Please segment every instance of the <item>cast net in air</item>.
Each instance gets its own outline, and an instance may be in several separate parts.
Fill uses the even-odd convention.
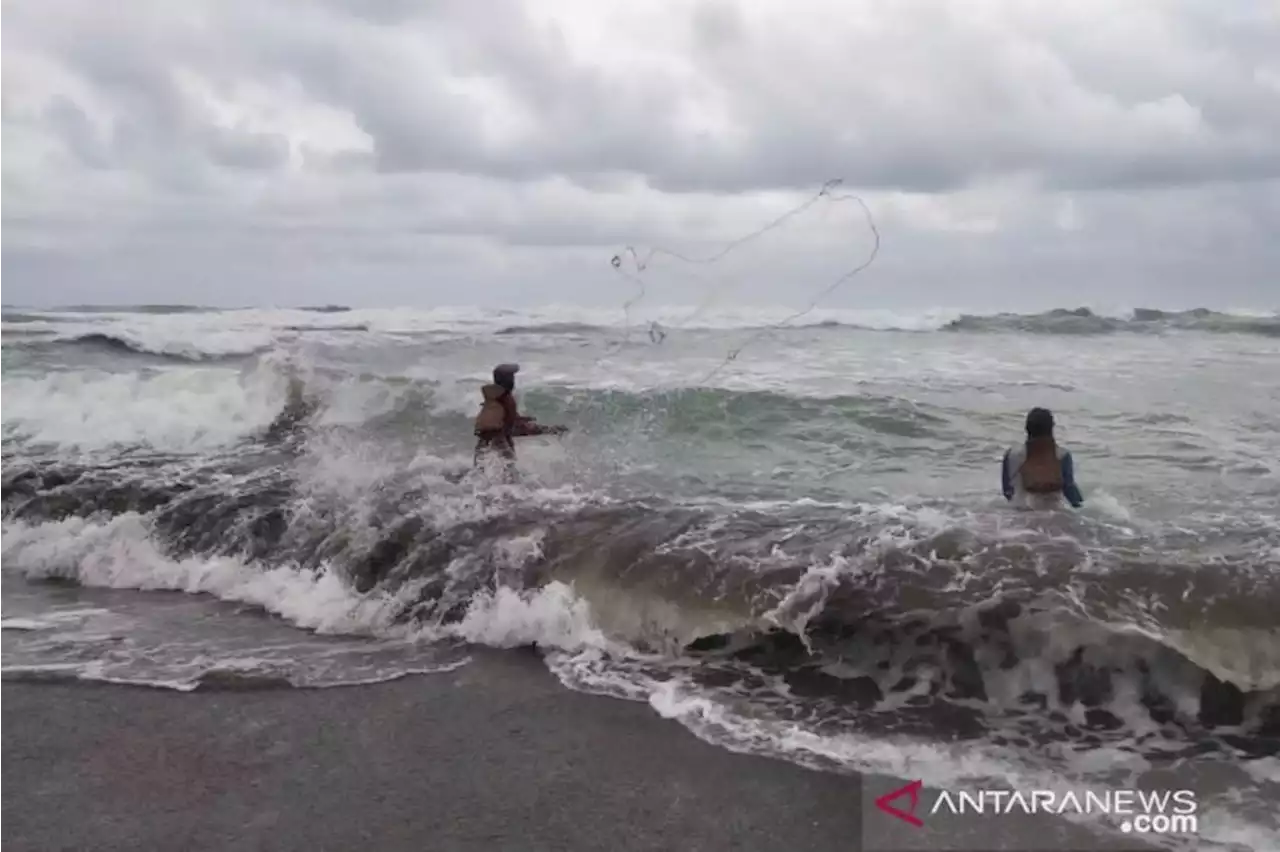
[[[721,362],[701,381],[708,382],[738,358],[754,341],[802,320],[874,262],[880,249],[880,234],[870,208],[861,197],[840,191],[843,181],[838,178],[826,181],[815,195],[750,232],[700,252],[683,252],[660,246],[641,248],[630,244],[611,258],[612,269],[631,287],[632,293],[622,307],[626,335],[620,346],[635,339],[635,332],[642,328],[651,345],[662,345],[672,332],[695,327],[716,307],[743,296],[743,290],[753,278],[756,285],[765,284],[768,293],[804,293],[793,308],[781,318],[757,326],[727,352]],[[697,304],[661,319],[641,319],[646,304],[660,289],[662,298],[698,296]],[[788,269],[787,258],[800,260]],[[855,226],[861,233],[849,233]]]

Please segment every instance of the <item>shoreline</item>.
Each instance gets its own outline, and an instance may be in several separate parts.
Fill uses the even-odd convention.
[[[704,742],[675,722],[658,717],[647,705],[568,691],[530,653],[475,651],[469,664],[451,673],[408,677],[376,685],[311,689],[172,692],[128,685],[3,682],[3,804],[9,850],[100,849],[426,850],[822,850],[892,852],[909,849],[1018,850],[1150,849],[1050,816],[930,818],[918,829],[875,810],[871,799],[906,783],[899,779],[823,773],[771,758],[737,754]]]

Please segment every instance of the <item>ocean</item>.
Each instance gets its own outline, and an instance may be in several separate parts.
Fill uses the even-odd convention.
[[[1280,849],[1280,368],[1280,315],[1071,309],[1029,315],[817,310],[782,328],[787,311],[743,308],[614,310],[348,309],[231,310],[152,306],[41,311],[6,306],[3,317],[3,668],[5,679],[109,681],[170,689],[351,686],[465,668],[476,646],[536,650],[565,688],[641,702],[722,748],[774,756],[823,771],[885,773],[941,788],[1099,789],[1172,782],[1198,792],[1199,838],[1144,838],[1177,849]],[[1033,405],[1052,408],[1086,500],[1081,511],[1019,512],[999,495],[999,463]],[[516,360],[522,413],[571,427],[565,436],[521,439],[516,483],[473,471],[471,422],[493,365]]]

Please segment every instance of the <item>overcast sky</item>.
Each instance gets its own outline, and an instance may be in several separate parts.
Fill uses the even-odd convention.
[[[1023,309],[1083,305],[1280,307],[1280,9],[1272,0],[1080,0],[1071,3],[925,0],[523,0],[6,0],[3,9],[3,299],[9,304],[128,303],[423,305],[575,302],[616,306],[633,291],[609,261],[626,244],[706,254],[805,201],[832,177],[866,200],[882,233],[881,253],[872,267],[830,297],[831,307]],[[643,273],[651,301],[689,304],[714,285],[737,301],[795,305],[865,258],[871,243],[859,208],[824,202],[716,265],[655,264]]]

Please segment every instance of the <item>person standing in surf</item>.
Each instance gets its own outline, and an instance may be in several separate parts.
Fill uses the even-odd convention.
[[[1021,445],[1010,448],[1004,455],[1002,465],[1002,491],[1006,499],[1027,508],[1055,508],[1064,497],[1074,509],[1083,505],[1083,498],[1074,478],[1074,465],[1071,453],[1058,446],[1053,436],[1054,418],[1049,410],[1037,407],[1028,412],[1025,425],[1027,440]]]
[[[519,369],[518,364],[505,363],[493,368],[493,382],[482,387],[482,407],[475,420],[474,431],[477,438],[474,463],[478,466],[487,457],[497,456],[505,462],[508,475],[514,474],[514,465],[516,458],[514,437],[564,434],[568,429],[563,426],[543,426],[537,423],[535,418],[520,415],[514,393],[515,376]]]

